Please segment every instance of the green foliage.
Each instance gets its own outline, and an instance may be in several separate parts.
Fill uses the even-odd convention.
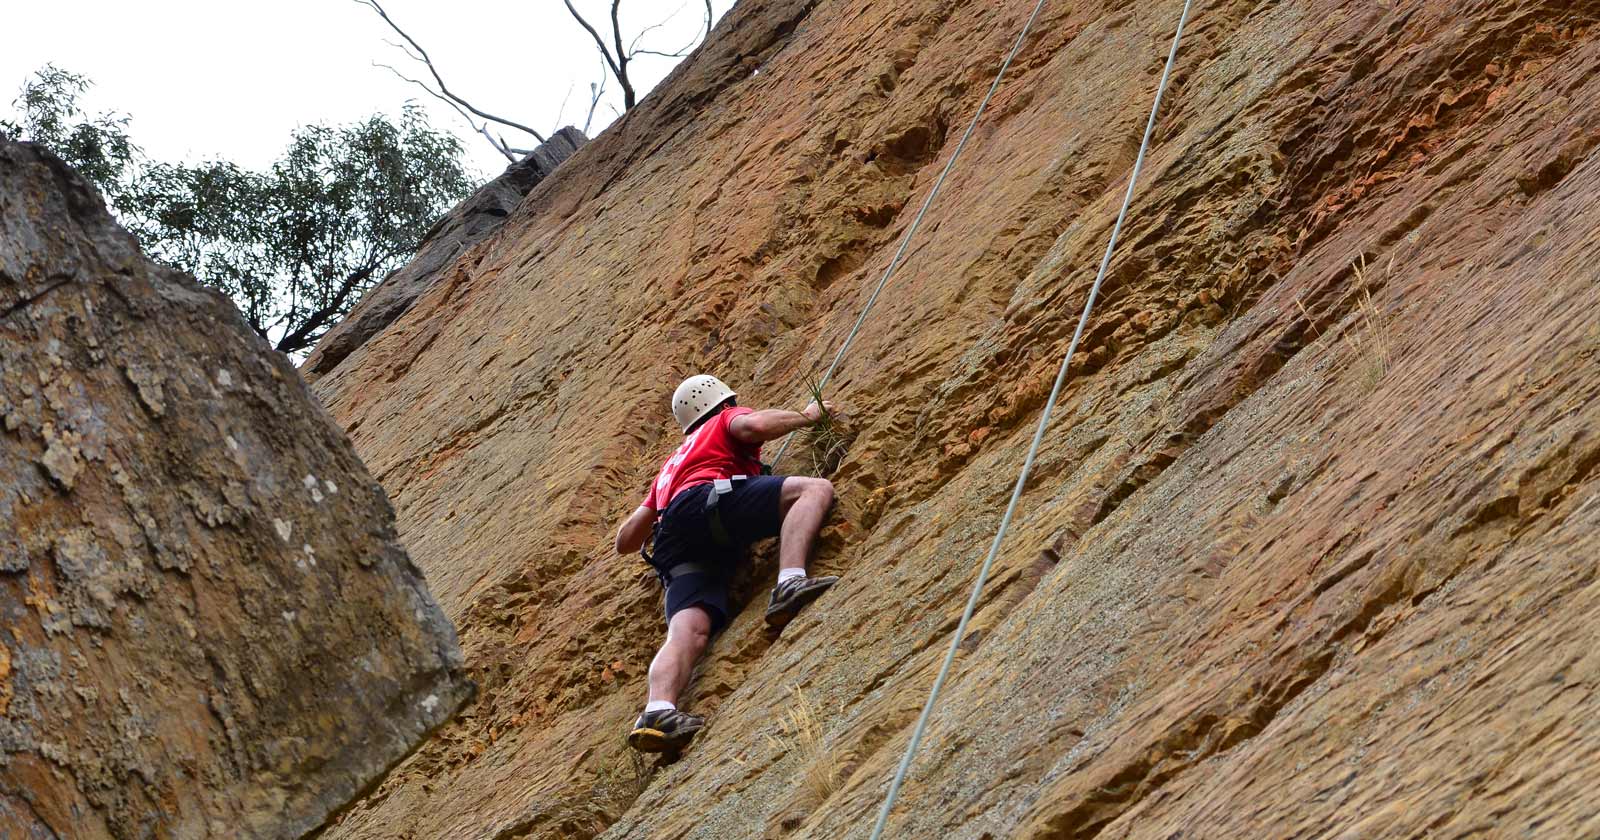
[[[148,161],[127,138],[127,116],[86,114],[77,99],[90,85],[84,78],[48,66],[29,80],[15,103],[21,120],[0,123],[0,130],[50,148],[94,182],[122,221],[152,256],[180,268],[229,295],[254,330],[285,354],[303,354],[356,303],[362,293],[405,260],[440,214],[471,192],[475,184],[462,165],[460,141],[447,133],[432,130],[421,108],[408,103],[397,122],[381,114],[348,126],[310,126],[295,130],[282,157],[262,173],[223,160],[191,164]]]
[[[138,152],[126,132],[129,117],[108,112],[97,115],[88,114],[79,107],[77,100],[92,85],[86,78],[46,64],[29,79],[13,104],[18,112],[16,120],[0,120],[0,132],[18,139],[31,140],[47,147],[109,195],[109,187],[120,182],[129,171]]]

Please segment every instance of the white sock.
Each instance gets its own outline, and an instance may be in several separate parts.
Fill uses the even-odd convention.
[[[665,710],[672,710],[676,709],[675,704],[668,701],[652,700],[647,702],[645,709],[646,713]]]
[[[805,570],[802,568],[784,568],[779,570],[777,581],[780,584],[792,578],[805,577]]]

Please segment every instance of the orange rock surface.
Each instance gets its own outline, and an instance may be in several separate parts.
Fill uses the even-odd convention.
[[[1029,489],[890,825],[890,836],[975,838],[1600,837],[1600,319],[1600,109],[1600,3],[1545,0],[1198,1],[1129,223]],[[751,602],[715,643],[686,700],[711,725],[678,763],[637,770],[622,744],[662,630],[658,588],[638,559],[611,554],[611,534],[676,442],[666,400],[679,377],[705,369],[736,383],[746,404],[796,405],[850,325],[1033,3],[742,0],[703,47],[636,108],[533,191],[499,235],[466,252],[408,313],[318,381],[316,388],[395,502],[406,544],[458,626],[480,697],[331,830],[329,838],[864,838],[954,627],[1110,231],[1180,4],[1051,2],[831,390],[850,415],[848,452],[832,474],[841,497],[816,565],[844,580],[774,641],[760,625],[770,558],[743,588]],[[784,722],[801,703],[817,712],[815,740]]]

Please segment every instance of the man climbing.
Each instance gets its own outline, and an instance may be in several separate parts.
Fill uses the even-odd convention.
[[[765,613],[766,624],[779,629],[838,580],[835,576],[807,577],[805,564],[833,499],[833,484],[822,478],[762,475],[761,444],[818,422],[833,405],[811,402],[802,412],[774,409],[758,411],[736,406],[736,393],[714,376],[698,375],[685,380],[673,395],[672,410],[686,437],[676,453],[664,464],[640,506],[623,522],[615,542],[619,555],[640,550],[654,529],[654,554],[648,558],[664,585],[668,637],[650,665],[648,703],[629,736],[630,747],[645,752],[677,751],[687,744],[704,724],[704,718],[678,710],[675,706],[712,634],[725,627],[730,618],[729,585],[751,542],[779,535],[779,575]]]

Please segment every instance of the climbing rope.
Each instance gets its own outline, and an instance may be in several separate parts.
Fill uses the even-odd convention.
[[[927,212],[976,128],[990,101],[1000,85],[1007,70],[1023,45],[1046,0],[1038,0],[1009,54],[1005,57],[993,82],[980,103],[969,124],[900,243],[898,248],[825,373],[816,386],[816,393],[822,393],[858,334],[880,294],[901,262],[914,235],[922,223]],[[792,431],[784,440],[771,462],[771,466],[774,470],[785,454],[796,433]]]
[[[1095,280],[1091,287],[1083,310],[1058,372],[1000,524],[978,573],[973,588],[935,681],[881,807],[870,840],[880,840],[893,805],[920,743],[965,631],[979,601],[987,578],[1012,520],[1067,374],[1070,362],[1078,345],[1106,274],[1133,196],[1155,126],[1161,102],[1168,85],[1192,2],[1185,0],[1178,25],[1144,133],[1139,152],[1130,175],[1126,192]]]

